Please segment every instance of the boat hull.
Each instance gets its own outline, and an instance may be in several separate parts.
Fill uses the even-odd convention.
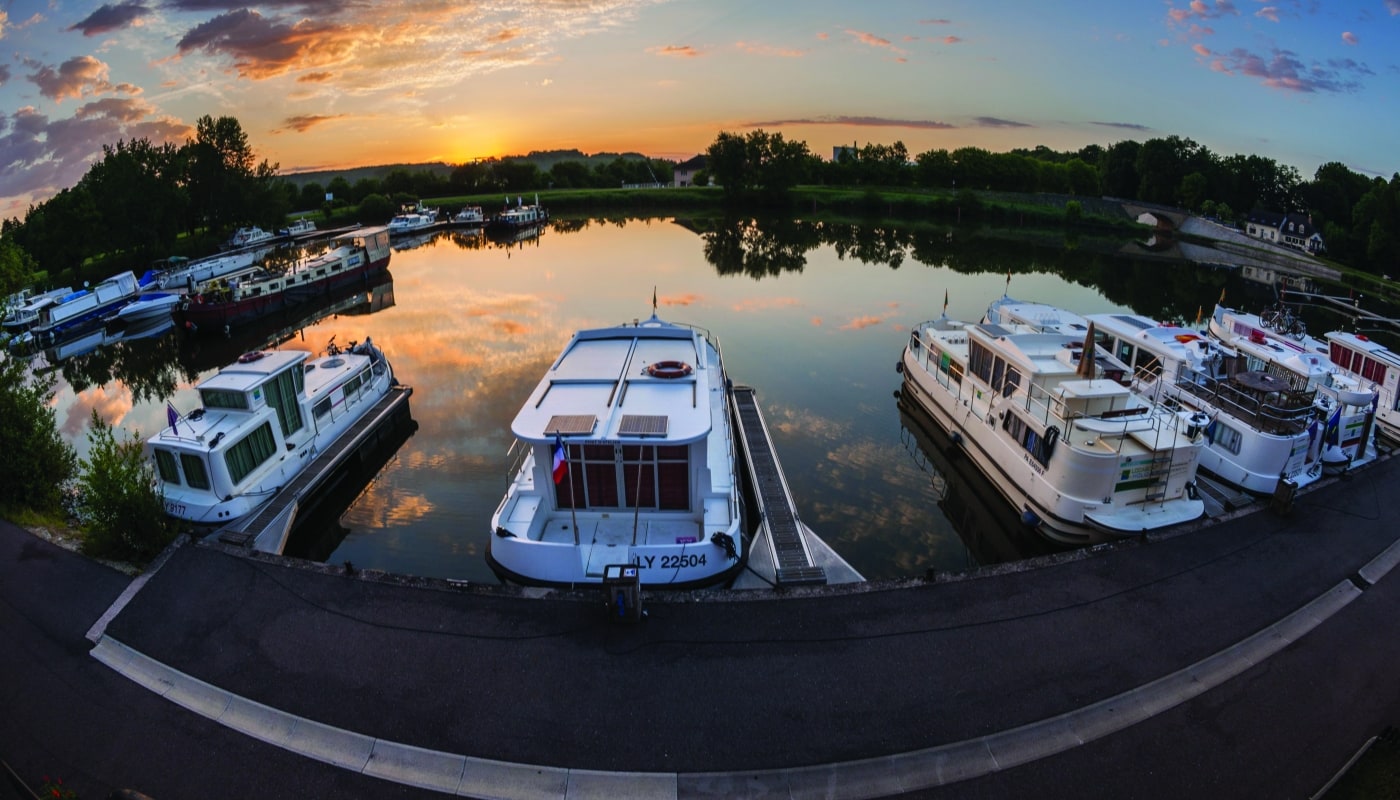
[[[202,329],[217,330],[234,327],[301,304],[344,288],[361,284],[368,286],[388,269],[389,257],[375,260],[363,260],[359,266],[346,269],[280,292],[264,294],[228,302],[199,302],[198,298],[177,307],[173,313],[176,323],[187,330],[197,332]]]

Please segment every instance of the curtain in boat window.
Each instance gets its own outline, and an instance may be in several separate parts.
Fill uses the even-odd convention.
[[[195,454],[182,453],[180,458],[187,484],[193,488],[206,490],[211,488],[210,482],[203,458]]]
[[[298,402],[299,388],[297,384],[304,380],[301,369],[297,368],[284,371],[264,384],[268,405],[275,411],[284,437],[302,429],[304,424]]]
[[[179,485],[181,481],[175,457],[171,452],[157,449],[154,453],[158,474],[163,482]]]
[[[224,457],[233,483],[239,483],[258,466],[273,456],[276,451],[276,443],[269,424],[265,423],[229,449]]]
[[[682,446],[590,444],[586,445],[568,445],[569,477],[555,486],[558,508],[602,508],[688,510],[690,506],[688,447]]]

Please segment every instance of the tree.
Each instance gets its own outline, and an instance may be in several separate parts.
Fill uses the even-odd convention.
[[[1183,178],[1177,193],[1182,205],[1186,208],[1194,211],[1200,209],[1202,203],[1205,199],[1208,189],[1208,182],[1206,176],[1199,172],[1192,172]]]
[[[1108,148],[1100,162],[1100,173],[1103,191],[1107,196],[1125,199],[1136,198],[1140,180],[1137,168],[1137,159],[1142,145],[1136,141],[1128,140],[1113,144]]]
[[[706,149],[707,167],[723,189],[726,197],[733,199],[745,193],[755,181],[752,168],[748,161],[746,144],[742,136],[721,131],[714,142]]]
[[[297,204],[297,207],[302,210],[307,210],[318,209],[324,201],[326,190],[321,184],[314,182],[310,182],[302,186]]]
[[[0,236],[0,296],[9,296],[30,285],[34,278],[35,266],[33,259],[10,235]]]
[[[149,558],[159,553],[173,539],[175,531],[164,511],[164,498],[154,477],[153,465],[143,454],[143,446],[138,434],[121,441],[117,440],[110,425],[93,409],[88,436],[90,446],[89,457],[82,462],[74,508],[84,528],[84,550],[93,556]]]
[[[52,373],[26,375],[26,360],[4,357],[0,362],[0,419],[6,421],[0,427],[0,451],[6,455],[0,462],[0,486],[5,486],[3,504],[15,510],[25,508],[52,513],[60,511],[64,488],[73,477],[76,461],[75,451],[60,436],[51,404],[55,379]]]

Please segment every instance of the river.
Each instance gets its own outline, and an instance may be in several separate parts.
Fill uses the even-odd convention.
[[[221,337],[190,339],[175,331],[59,359],[58,352],[36,359],[37,368],[58,370],[56,409],[60,429],[83,455],[88,419],[94,410],[127,435],[147,435],[164,426],[167,400],[186,413],[198,405],[194,383],[243,351],[274,339],[283,347],[316,350],[369,337],[386,352],[400,380],[414,387],[410,408],[417,427],[367,482],[351,486],[341,504],[294,543],[299,552],[318,559],[399,573],[486,582],[495,581],[484,559],[490,517],[506,488],[510,420],[575,329],[626,322],[655,313],[665,319],[702,326],[718,338],[730,379],[755,387],[802,520],[869,579],[907,577],[1043,552],[1048,546],[1032,538],[1023,540],[977,479],[941,468],[934,438],[898,406],[896,362],[912,325],[940,314],[976,320],[1002,292],[1084,313],[1119,310],[1190,320],[1226,291],[1246,309],[1266,301],[1268,290],[1231,271],[1136,257],[1131,243],[1084,240],[1057,232],[955,230],[931,226],[905,230],[875,224],[659,218],[555,220],[539,238],[508,246],[490,245],[478,234],[452,230],[395,247],[386,281],[372,291],[342,298],[321,320],[289,318]]]

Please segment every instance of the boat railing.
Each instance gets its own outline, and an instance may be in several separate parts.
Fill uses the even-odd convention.
[[[1221,379],[1190,371],[1177,377],[1176,386],[1244,421],[1262,432],[1275,435],[1295,435],[1305,430],[1315,415],[1314,406],[1316,392],[1291,390],[1260,396],[1242,389],[1228,379]]]
[[[532,450],[528,444],[519,439],[514,439],[506,454],[506,460],[509,465],[506,474],[508,484],[517,475],[525,459]]]

